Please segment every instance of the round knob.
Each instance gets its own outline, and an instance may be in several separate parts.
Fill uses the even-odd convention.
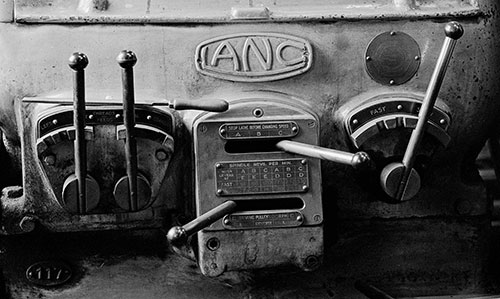
[[[82,53],[76,52],[72,54],[69,59],[69,66],[74,70],[82,70],[86,68],[88,64],[88,59],[86,55]]]
[[[464,30],[461,24],[457,22],[453,21],[446,24],[444,29],[445,31],[445,35],[450,38],[456,40],[457,40],[463,35],[464,31]]]
[[[368,154],[364,152],[358,152],[354,154],[351,161],[351,165],[356,169],[367,169],[371,167],[372,165],[371,160]]]
[[[186,230],[183,227],[179,226],[174,226],[168,231],[167,235],[167,239],[172,246],[177,246],[182,245],[186,243],[188,238]]]
[[[137,60],[136,54],[133,52],[128,50],[124,50],[120,52],[116,59],[119,65],[123,68],[127,68],[132,67],[136,64]]]
[[[386,194],[395,199],[401,201],[405,201],[410,199],[414,197],[419,191],[421,186],[421,182],[420,177],[416,170],[412,168],[410,171],[409,176],[405,188],[402,193],[402,194],[398,199],[398,192],[401,187],[401,178],[405,170],[405,166],[401,163],[396,162],[388,165],[383,169],[380,178],[380,182],[382,187]]]

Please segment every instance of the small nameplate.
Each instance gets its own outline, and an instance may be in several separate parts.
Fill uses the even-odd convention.
[[[271,138],[287,138],[296,136],[299,130],[299,126],[294,122],[257,122],[253,123],[235,123],[223,124],[219,129],[220,136],[225,139]]]
[[[223,220],[224,227],[228,229],[255,228],[284,227],[297,227],[303,224],[303,215],[299,212],[295,211],[293,212],[265,213],[251,214],[234,214],[226,215]]]
[[[286,193],[306,192],[309,190],[308,169],[307,160],[301,159],[287,159],[285,160],[248,161],[226,162],[218,162],[216,165],[216,181],[217,195],[222,196],[253,194]]]
[[[34,264],[29,267],[26,271],[26,276],[27,280],[34,284],[48,287],[60,285],[65,283],[71,279],[72,275],[72,271],[70,267],[64,263],[59,261],[43,261]]]

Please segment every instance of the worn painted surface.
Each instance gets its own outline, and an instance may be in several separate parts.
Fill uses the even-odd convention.
[[[363,279],[396,296],[484,292],[493,291],[487,269],[490,204],[473,166],[475,156],[498,120],[499,71],[498,4],[493,0],[473,2],[461,1],[458,10],[449,9],[457,2],[444,3],[443,12],[431,8],[404,12],[391,6],[347,9],[345,21],[342,13],[324,18],[290,13],[281,19],[275,13],[276,22],[227,22],[230,9],[221,17],[210,16],[199,24],[185,23],[189,18],[132,16],[99,17],[86,15],[70,18],[64,13],[49,17],[47,7],[21,9],[15,23],[0,23],[0,120],[5,146],[0,152],[4,161],[1,186],[22,185],[25,193],[6,188],[2,200],[2,231],[20,234],[19,222],[26,215],[42,215],[64,220],[65,231],[110,230],[102,232],[51,233],[49,227],[39,226],[30,233],[2,237],[1,262],[7,287],[14,298],[236,298],[364,298],[353,289],[354,281]],[[166,249],[164,230],[195,215],[190,134],[191,113],[175,113],[178,133],[175,137],[176,149],[160,191],[159,228],[133,231],[129,228],[144,227],[149,216],[138,214],[131,217],[120,215],[88,216],[46,215],[46,202],[54,199],[33,148],[26,147],[34,129],[32,122],[24,117],[38,104],[21,104],[22,98],[72,88],[71,72],[66,60],[73,51],[85,52],[91,61],[86,70],[87,90],[121,90],[120,69],[114,58],[123,49],[133,50],[138,57],[135,73],[136,90],[152,90],[167,99],[233,98],[248,91],[273,92],[300,99],[313,108],[320,119],[320,145],[346,151],[355,151],[345,132],[342,108],[383,93],[423,94],[426,88],[444,38],[443,25],[450,17],[462,23],[466,32],[458,43],[439,97],[450,110],[452,122],[448,130],[451,140],[447,149],[439,147],[430,138],[425,145],[431,155],[422,167],[422,189],[414,200],[398,204],[389,203],[377,185],[379,168],[403,155],[409,131],[386,132],[364,144],[364,149],[375,155],[378,164],[375,172],[361,173],[334,163],[322,162],[322,175],[325,253],[323,266],[315,272],[303,272],[287,268],[227,273],[216,279],[203,277],[194,263],[180,258]],[[308,72],[286,79],[266,82],[234,82],[203,75],[196,70],[195,50],[202,42],[225,35],[256,32],[286,34],[305,39],[312,45],[313,61]],[[401,31],[412,37],[421,49],[421,62],[416,75],[405,84],[386,87],[372,80],[365,70],[365,50],[374,36],[391,31]],[[77,273],[69,285],[53,289],[38,288],[25,282],[24,272],[31,263],[49,259],[60,259],[69,263]],[[246,257],[252,258],[255,252],[251,247]],[[26,177],[28,171],[40,174],[40,179],[35,175]]]

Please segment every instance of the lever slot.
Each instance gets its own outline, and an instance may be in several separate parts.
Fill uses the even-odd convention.
[[[225,145],[224,148],[226,152],[231,154],[246,153],[253,153],[278,152],[283,151],[276,147],[276,145],[281,139],[261,139],[257,140],[228,140]]]
[[[237,204],[238,208],[235,212],[250,211],[276,210],[298,210],[303,209],[305,205],[303,200],[299,198],[273,198],[271,199],[245,200],[234,200]]]

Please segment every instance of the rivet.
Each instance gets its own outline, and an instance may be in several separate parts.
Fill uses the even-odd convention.
[[[217,170],[218,169],[222,168],[222,164],[218,163],[216,165]]]
[[[152,116],[151,115],[147,115],[146,119],[149,121],[152,120]]]
[[[227,217],[225,220],[224,218],[224,223],[225,225],[229,225],[231,223],[229,219]]]
[[[394,80],[390,80],[389,83],[390,85],[394,85],[395,83],[395,81]]]
[[[397,108],[397,110],[402,110],[403,108],[403,106],[402,105],[398,105]]]
[[[392,31],[390,33],[391,37],[392,36],[396,35],[396,32]]]
[[[291,128],[291,130],[294,134],[295,133],[298,131],[298,128],[294,126]]]
[[[115,117],[117,119],[119,119],[121,116],[121,114],[116,114]]]
[[[88,117],[89,120],[92,120],[94,117],[93,113],[92,115],[91,113]]]
[[[366,56],[365,60],[366,58],[366,61],[371,61],[372,58],[370,56]]]
[[[226,130],[223,128],[220,129],[220,134],[223,135],[226,133]]]
[[[440,119],[439,123],[440,121],[440,125],[441,123],[442,125],[446,124],[446,120],[444,119]]]
[[[413,58],[417,61],[420,60],[420,56],[416,56]]]
[[[309,189],[309,187],[305,185],[303,185],[302,188],[303,191],[308,191]]]
[[[221,189],[217,189],[216,193],[218,194],[216,195],[220,195],[224,193],[225,192]]]
[[[351,122],[355,125],[356,125],[360,122],[356,119],[355,119]]]
[[[168,158],[168,154],[165,150],[161,149],[160,149],[156,151],[155,155],[156,159],[160,161],[164,161]]]
[[[301,215],[299,215],[296,217],[296,221],[298,222],[302,222],[303,218]]]
[[[301,164],[303,165],[307,164],[307,160],[306,159],[302,159],[304,160],[301,160]]]
[[[57,125],[58,124],[58,120],[57,119],[53,119],[55,120],[52,120],[53,125]]]

